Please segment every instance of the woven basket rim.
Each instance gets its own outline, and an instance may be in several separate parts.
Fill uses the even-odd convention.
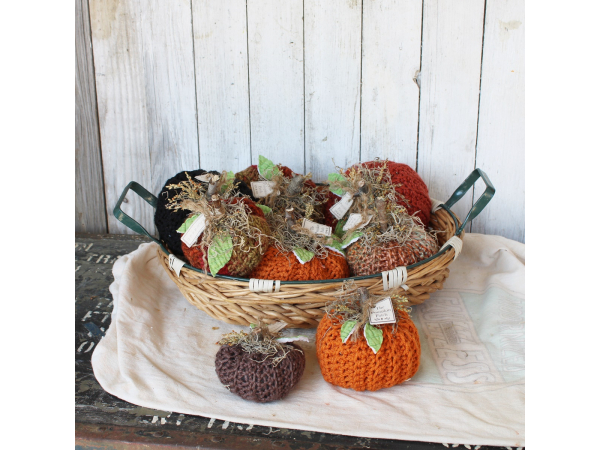
[[[279,281],[281,285],[321,284],[342,282],[346,280],[361,280],[382,277],[382,272],[361,276],[334,279],[320,280],[283,281]],[[219,279],[249,283],[250,279],[225,275],[212,275],[210,272],[199,269],[185,263],[183,267],[187,269],[215,279]],[[411,265],[406,266],[407,270],[416,268],[434,260],[454,248],[448,245],[441,249],[435,254],[423,260]],[[440,204],[440,209],[444,209],[453,219],[456,231],[454,235],[462,239],[458,232],[459,228],[459,221],[454,212],[444,204]],[[164,254],[168,256],[172,254],[167,250],[162,242],[157,239],[156,241]]]

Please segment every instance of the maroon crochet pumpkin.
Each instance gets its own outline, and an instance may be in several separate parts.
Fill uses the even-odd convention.
[[[238,395],[244,399],[263,403],[283,399],[299,381],[304,371],[305,365],[305,356],[303,350],[293,343],[285,344],[292,347],[281,361],[274,365],[273,358],[277,358],[283,355],[283,349],[271,358],[261,354],[252,354],[244,351],[240,345],[222,345],[216,356],[215,369],[220,381],[233,393]]]

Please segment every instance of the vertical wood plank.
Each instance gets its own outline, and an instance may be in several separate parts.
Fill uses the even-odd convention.
[[[296,172],[303,173],[305,168],[304,149],[304,91],[303,66],[303,0],[248,0],[248,47],[252,160],[255,165],[258,161],[258,156],[262,155],[274,161],[283,163]]]
[[[88,0],[76,0],[76,34],[75,109],[76,180],[75,217],[75,232],[100,233],[107,233],[103,180],[101,158],[100,136],[98,126],[98,122],[93,59],[91,44],[90,22],[88,4]]]
[[[362,80],[361,147],[361,161],[367,161],[378,157],[404,163],[416,168],[418,123],[419,117],[419,88],[414,79],[420,69],[421,43],[422,0],[396,0],[384,2],[365,0],[363,10]]]
[[[346,167],[359,161],[360,143],[361,16],[361,0],[305,0],[304,8],[305,12],[305,82],[306,172],[312,172],[314,180],[327,180],[327,174],[336,170],[332,158],[337,166]]]
[[[194,33],[199,141],[201,166],[206,170],[231,170],[235,172],[245,169],[251,162],[250,139],[246,14],[246,0],[223,1],[219,0],[192,0]]]
[[[90,10],[95,62],[100,128],[102,138],[107,210],[111,211],[122,190],[130,180],[135,180],[156,194],[169,176],[181,170],[199,167],[198,154],[195,91],[190,2],[161,2],[157,0],[138,2],[131,0],[117,2],[111,1],[90,0]],[[123,206],[124,211],[136,219],[151,232],[155,232],[152,208],[132,195]],[[108,224],[110,233],[132,233],[109,213]]]
[[[418,157],[417,170],[428,186],[431,196],[442,201],[446,200],[473,169],[475,161],[482,42],[484,9],[484,0],[424,0],[420,111]],[[467,194],[453,209],[463,219],[472,205],[472,194]]]
[[[484,39],[479,120],[476,165],[486,172],[496,187],[496,195],[490,204],[473,222],[472,231],[487,234],[498,234],[524,243],[525,234],[524,199],[525,164],[524,159],[525,140],[524,119],[524,1],[487,0],[486,22]],[[478,185],[475,193],[476,197],[482,194],[483,188]]]

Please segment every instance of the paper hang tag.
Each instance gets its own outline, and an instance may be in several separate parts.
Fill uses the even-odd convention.
[[[329,236],[332,234],[332,227],[314,222],[304,218],[302,222],[302,227],[310,231],[315,234]]]
[[[200,214],[191,225],[187,230],[181,237],[181,241],[185,243],[188,247],[192,247],[196,242],[199,236],[202,234],[206,227],[206,219],[204,214]]]
[[[347,231],[353,228],[358,225],[359,225],[357,229],[361,229],[365,227],[365,226],[369,224],[373,216],[369,215],[366,221],[363,223],[362,215],[354,213],[349,215],[349,217],[345,225],[343,226],[342,230]]]
[[[207,171],[207,173],[195,177],[195,179],[200,181],[202,182],[206,182],[206,183],[210,182],[210,181],[214,175],[215,174],[208,173]]]
[[[343,217],[353,204],[353,199],[351,194],[346,193],[337,203],[330,208],[330,211],[335,218],[339,220]]]
[[[273,189],[275,185],[275,182],[269,181],[252,181],[251,184],[252,193],[255,198],[261,198],[265,197],[273,192]]]
[[[174,255],[170,253],[169,258],[169,268],[174,271],[177,275],[179,278],[181,269],[183,267],[185,263]]]
[[[369,317],[369,323],[372,325],[379,325],[383,324],[396,323],[395,313],[392,302],[390,296],[380,301],[372,308],[370,308]]]

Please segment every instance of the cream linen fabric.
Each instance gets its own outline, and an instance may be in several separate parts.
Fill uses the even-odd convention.
[[[412,316],[419,330],[422,346],[421,366],[417,374],[404,384],[375,392],[358,392],[333,386],[323,381],[316,358],[313,329],[297,331],[310,338],[311,343],[301,343],[306,355],[306,370],[300,382],[284,400],[266,404],[247,402],[232,394],[219,381],[214,370],[214,357],[219,347],[215,344],[223,333],[243,329],[211,318],[188,303],[160,265],[156,254],[157,244],[142,244],[139,249],[119,259],[113,269],[115,280],[110,289],[114,300],[111,326],[93,354],[92,362],[96,378],[106,391],[126,401],[146,407],[243,423],[367,437],[481,445],[524,446],[524,245],[501,237],[466,234],[462,254],[451,266],[451,273],[443,290],[435,293],[423,304],[413,308]]]

